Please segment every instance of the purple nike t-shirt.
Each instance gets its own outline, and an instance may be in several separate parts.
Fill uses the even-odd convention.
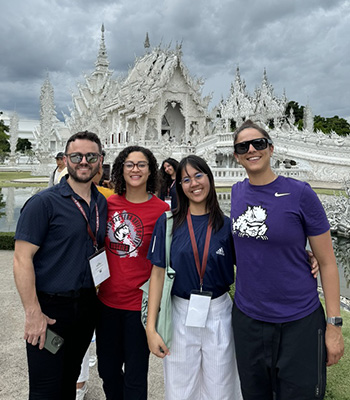
[[[248,179],[233,185],[231,196],[231,210],[232,232],[236,252],[237,268],[235,303],[240,310],[252,318],[268,322],[277,323],[292,321],[305,317],[317,309],[320,304],[317,291],[317,281],[310,272],[310,266],[305,248],[308,236],[315,236],[325,233],[330,227],[324,210],[321,203],[316,194],[307,183],[280,176],[268,185],[261,186],[251,185]]]

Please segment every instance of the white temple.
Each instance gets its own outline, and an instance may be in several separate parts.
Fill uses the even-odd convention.
[[[195,153],[205,158],[212,167],[217,185],[230,185],[244,176],[244,171],[235,161],[233,154],[233,139],[232,126],[239,126],[246,118],[251,118],[269,130],[275,146],[273,165],[278,173],[310,181],[341,182],[349,177],[350,165],[350,137],[342,137],[333,132],[331,135],[313,131],[313,118],[310,106],[305,107],[304,130],[300,131],[294,126],[294,116],[284,117],[288,101],[285,95],[277,98],[264,70],[261,84],[252,97],[246,90],[245,82],[241,78],[238,67],[228,98],[210,112],[208,108],[210,97],[203,98],[202,91],[203,81],[192,77],[182,60],[182,45],[176,45],[174,49],[157,47],[150,49],[148,34],[145,43],[145,54],[136,59],[133,67],[126,78],[113,79],[109,64],[104,38],[104,29],[102,25],[102,36],[95,69],[90,76],[85,76],[85,84],[78,86],[78,94],[73,95],[73,108],[70,116],[66,116],[66,123],[72,133],[81,130],[89,129],[99,134],[104,144],[108,162],[112,162],[121,149],[128,145],[138,144],[151,148],[160,163],[169,156],[179,159],[190,153]],[[275,126],[273,130],[268,129],[267,124],[272,120]]]
[[[164,158],[171,156],[179,160],[191,152],[205,158],[212,168],[217,185],[228,186],[245,176],[245,172],[235,161],[233,154],[233,127],[238,126],[247,118],[256,121],[268,130],[274,142],[275,150],[273,160],[273,166],[279,174],[309,181],[341,183],[349,178],[350,166],[350,136],[342,137],[333,132],[329,135],[313,131],[313,117],[310,105],[305,106],[304,128],[301,132],[295,127],[293,112],[286,119],[285,110],[288,102],[285,94],[277,98],[264,70],[261,86],[250,96],[238,68],[228,97],[212,110],[208,110],[210,97],[202,97],[203,80],[192,77],[182,61],[182,45],[176,44],[175,49],[156,47],[151,50],[147,34],[145,42],[145,54],[135,59],[134,65],[126,77],[113,78],[113,73],[110,69],[102,25],[100,45],[94,71],[89,75],[85,75],[85,82],[77,86],[78,93],[73,94],[73,105],[69,115],[65,115],[65,128],[59,127],[53,105],[53,91],[47,78],[42,88],[41,103],[41,123],[35,134],[38,143],[37,150],[38,158],[47,157],[50,152],[53,161],[54,152],[61,150],[67,137],[80,130],[89,130],[99,134],[106,152],[106,162],[112,163],[119,151],[132,143],[151,148],[160,164]],[[270,121],[274,123],[274,129],[267,128]]]

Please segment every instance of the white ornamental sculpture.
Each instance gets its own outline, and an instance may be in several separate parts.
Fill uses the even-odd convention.
[[[15,164],[15,160],[16,146],[18,138],[18,134],[19,120],[17,113],[16,112],[11,116],[10,121],[10,125],[9,129],[10,139],[9,138],[10,144],[10,164],[13,165]]]
[[[40,127],[38,131],[38,148],[36,151],[36,155],[40,165],[36,167],[32,174],[37,175],[41,175],[45,176],[49,174],[50,168],[47,166],[53,162],[53,156],[50,150],[50,138],[55,135],[55,125],[59,122],[57,118],[54,103],[54,91],[49,79],[49,77],[47,77],[41,89],[40,104],[41,105],[40,110]]]

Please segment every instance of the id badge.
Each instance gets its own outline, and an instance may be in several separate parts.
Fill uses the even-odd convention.
[[[211,296],[212,298],[212,292],[193,290],[191,293],[186,319],[185,325],[191,327],[198,327],[203,328],[206,326],[206,322],[210,306]]]
[[[164,201],[169,205],[170,208],[171,206],[171,196],[166,196]]]
[[[97,252],[90,257],[89,260],[90,267],[95,286],[96,287],[102,283],[105,280],[110,277],[110,273],[107,259],[106,252],[104,248],[102,248]]]

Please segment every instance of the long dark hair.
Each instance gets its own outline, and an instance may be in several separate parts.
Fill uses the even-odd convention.
[[[216,232],[221,229],[224,223],[224,215],[219,205],[216,193],[213,174],[206,162],[202,158],[195,155],[189,155],[181,160],[177,169],[176,178],[176,188],[178,199],[178,207],[173,211],[174,221],[174,229],[183,224],[186,218],[189,206],[189,199],[185,194],[181,185],[182,171],[186,169],[187,165],[191,166],[195,169],[207,175],[209,180],[210,187],[207,199],[206,200],[206,207],[209,212],[209,221],[212,225],[213,230]]]
[[[172,183],[172,179],[170,175],[169,174],[165,172],[164,165],[166,163],[170,164],[173,168],[175,172],[176,173],[179,163],[178,161],[173,158],[166,158],[162,163],[160,169],[161,184],[161,188],[160,193],[163,195],[167,195],[167,191],[169,187],[170,187]]]
[[[158,165],[156,159],[153,154],[149,149],[139,146],[129,146],[122,150],[118,155],[115,160],[112,168],[111,179],[115,187],[115,193],[121,195],[125,192],[126,188],[126,183],[124,177],[124,163],[129,154],[133,152],[142,152],[146,157],[148,161],[149,165],[149,170],[150,174],[147,181],[147,191],[153,193],[157,192],[159,179],[158,178]]]

